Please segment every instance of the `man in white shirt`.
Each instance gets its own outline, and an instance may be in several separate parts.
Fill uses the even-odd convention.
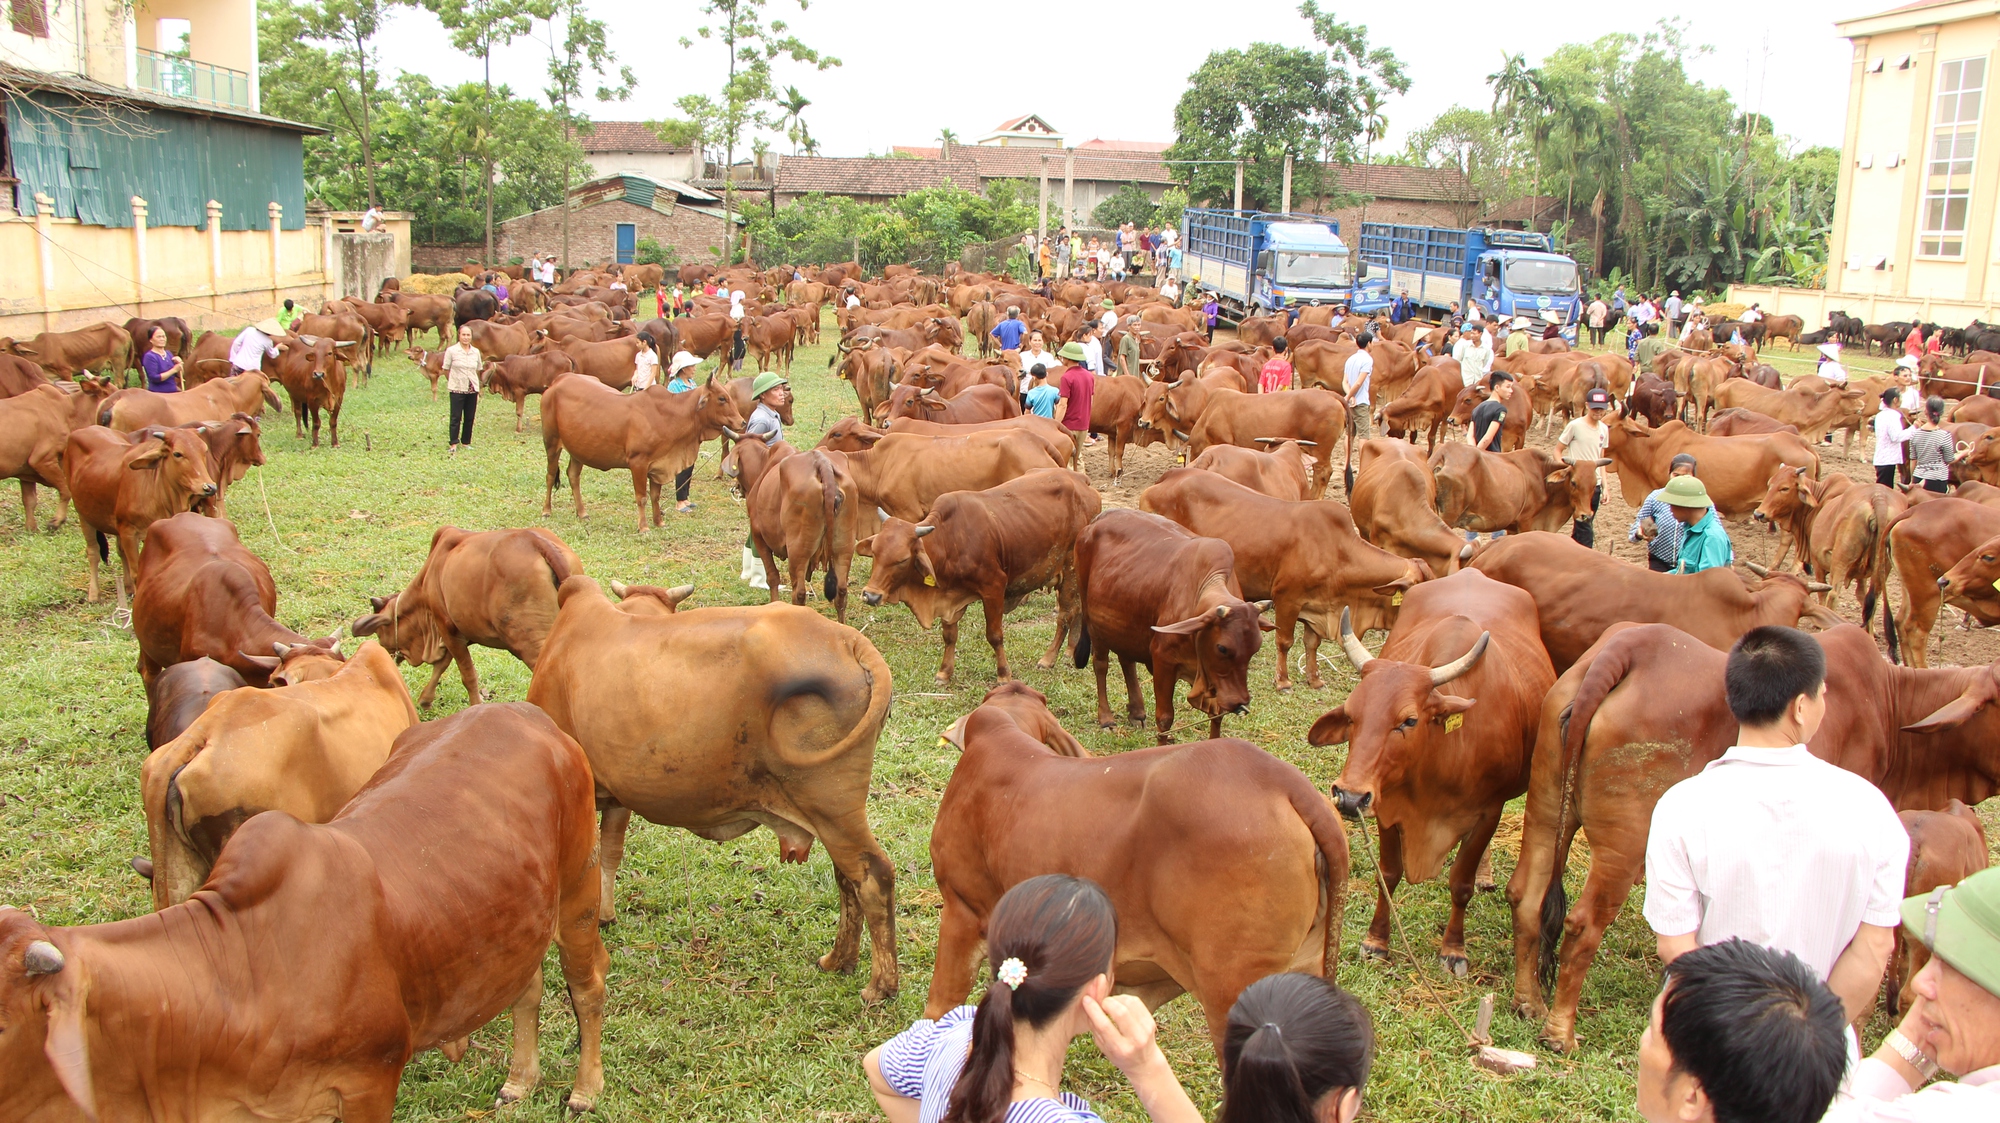
[[[1492,347],[1483,341],[1481,331],[1477,325],[1468,321],[1461,338],[1453,347],[1452,356],[1461,366],[1462,386],[1469,387],[1482,383],[1485,379],[1493,359]]]
[[[1085,326],[1085,337],[1079,341],[1085,355],[1084,363],[1093,375],[1102,376],[1106,373],[1103,362],[1103,349],[1100,334],[1101,328],[1096,323]]]
[[[372,233],[378,231],[382,224],[382,214],[377,206],[371,205],[364,214],[361,223],[361,230],[365,233]]]
[[[1664,313],[1670,334],[1678,335],[1684,306],[1677,290],[1673,290],[1664,305]]]
[[[1369,439],[1372,378],[1374,363],[1368,348],[1374,340],[1370,332],[1364,331],[1356,337],[1357,350],[1345,361],[1343,383],[1347,390],[1356,429],[1356,439]]]
[[[1738,317],[1745,323],[1756,323],[1764,317],[1759,304],[1754,303]]]
[[[275,357],[280,353],[272,340],[287,333],[275,318],[266,318],[249,327],[242,329],[232,341],[229,354],[230,362],[235,374],[259,370],[265,357]]]
[[[1117,327],[1118,319],[1115,309],[1115,303],[1111,298],[1107,298],[1102,301],[1103,312],[1098,321],[1099,334],[1107,336]]]
[[[1021,377],[1020,392],[1024,396],[1031,387],[1030,371],[1037,365],[1042,365],[1047,372],[1058,372],[1062,365],[1056,355],[1047,350],[1043,334],[1038,331],[1031,331],[1028,337],[1027,346],[1019,353]]]
[[[1659,955],[1669,963],[1691,949],[1736,937],[1796,954],[1841,998],[1850,1022],[1872,1006],[1898,923],[1910,839],[1886,797],[1866,779],[1813,756],[1806,747],[1825,715],[1825,653],[1816,640],[1794,628],[1767,626],[1751,630],[1730,650],[1724,683],[1730,709],[1741,725],[1737,744],[1697,774],[1671,787],[1655,805],[1647,847],[1644,915],[1657,935]]]

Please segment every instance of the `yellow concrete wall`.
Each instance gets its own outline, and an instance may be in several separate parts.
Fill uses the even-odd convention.
[[[1978,319],[1989,322],[2000,321],[2000,300],[1974,301],[1872,294],[1863,292],[1736,285],[1730,287],[1725,300],[1746,305],[1755,301],[1770,315],[1799,315],[1809,331],[1826,325],[1828,312],[1838,310],[1872,324],[1899,321],[1931,322],[1958,328]]]
[[[185,19],[191,23],[190,47],[193,60],[251,73],[256,71],[256,26],[253,0],[148,0],[135,8],[134,17],[137,47],[160,50],[155,40],[157,21],[164,18]]]
[[[271,313],[287,297],[316,308],[329,291],[324,259],[325,238],[322,226],[310,220],[303,229],[279,232],[279,271],[273,275],[271,237],[269,231],[223,231],[220,276],[211,276],[211,233],[200,227],[150,227],[145,234],[147,265],[144,285],[139,284],[136,230],[85,225],[72,220],[49,220],[47,226],[54,285],[43,293],[42,239],[34,219],[0,216],[0,259],[12,264],[0,274],[0,335],[27,335],[46,330],[65,330],[104,320],[121,321],[135,315],[183,317],[199,328],[232,329]]]

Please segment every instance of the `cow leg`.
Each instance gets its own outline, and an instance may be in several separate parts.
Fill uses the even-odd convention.
[[[517,409],[517,416],[516,433],[521,434],[524,430],[526,393],[516,399],[514,403]]]
[[[136,565],[142,547],[137,530],[121,528],[117,536],[119,567],[116,575],[118,580],[118,605],[121,612],[127,608],[127,588],[136,588]]]
[[[942,651],[940,667],[933,677],[938,684],[949,684],[953,679],[955,672],[956,651],[960,621],[964,611],[962,607],[955,612],[940,618],[942,641]]]
[[[538,1031],[539,1013],[544,989],[541,964],[538,960],[525,986],[512,1004],[512,1054],[507,1079],[495,1100],[496,1107],[519,1102],[527,1097],[540,1082],[538,1051]]]
[[[646,517],[646,508],[649,490],[651,486],[649,476],[650,464],[633,461],[630,466],[637,516],[637,529],[642,534],[647,530]]]
[[[978,954],[983,940],[982,923],[977,913],[955,893],[946,889],[939,925],[937,947],[931,984],[923,1016],[927,1018],[936,1018],[962,1004],[970,992]]]
[[[1057,586],[1058,603],[1057,626],[1050,645],[1037,662],[1038,669],[1049,669],[1055,667],[1059,655],[1064,648],[1072,629],[1076,626],[1080,605],[1077,576],[1072,559],[1066,566]]]
[[[982,599],[982,604],[985,627],[985,638],[993,650],[996,664],[996,680],[1004,682],[1012,678],[1004,646],[1004,615],[1006,608],[1003,588],[999,596],[988,595]],[[1059,614],[1057,644],[1060,644],[1061,619]],[[1049,660],[1049,665],[1053,666],[1053,648]]]
[[[1928,668],[1930,637],[1939,620],[1941,598],[1933,580],[1905,581],[1905,608],[1898,625],[1901,634],[1901,652],[1905,665],[1916,668]]]
[[[820,963],[821,969],[841,973],[850,973],[858,960],[859,939],[862,925],[859,908],[858,888],[855,882],[836,866],[834,872],[839,903],[836,933],[833,947]]]
[[[100,597],[99,572],[100,551],[104,549],[102,534],[79,517],[79,526],[84,539],[88,578],[88,588],[86,603],[97,603]]]
[[[1296,637],[1298,617],[1298,605],[1290,599],[1276,601],[1276,628],[1273,634],[1277,648],[1275,689],[1282,693],[1292,690],[1289,653]]]
[[[430,677],[418,698],[417,705],[419,709],[428,710],[433,706],[436,691],[443,674],[453,660],[449,654],[446,658],[432,665]]]
[[[329,436],[329,446],[337,448],[339,444],[338,429],[339,407],[335,406],[327,409]]]
[[[594,863],[589,856],[563,887],[556,940],[558,956],[579,1030],[580,1048],[576,1078],[566,1105],[572,1113],[590,1111],[603,1088],[602,1040],[608,958],[595,921],[602,884],[597,872],[588,867]],[[540,989],[539,968],[535,980],[537,995]],[[517,1031],[521,1020],[515,1016]]]
[[[583,464],[573,452],[568,469],[568,476],[573,495],[576,516],[580,522],[586,520],[586,515],[580,486]],[[643,531],[643,504],[640,506],[640,526]]]
[[[1144,699],[1137,672],[1137,664],[1120,654],[1119,659],[1127,695],[1127,703],[1126,712],[1128,721],[1137,729],[1145,728]]]
[[[545,484],[545,499],[542,517],[546,519],[552,517],[552,506],[553,492],[560,480],[560,445],[552,433],[545,433],[545,449],[547,460]]]
[[[30,535],[37,531],[38,527],[36,519],[37,491],[35,483],[26,479],[21,479],[20,486],[26,530]]]
[[[1574,1053],[1576,1046],[1575,1025],[1583,982],[1608,927],[1616,918],[1643,868],[1643,850],[1630,856],[1618,851],[1593,848],[1590,871],[1582,894],[1565,919],[1563,945],[1552,1006],[1540,1038],[1559,1052]]]
[[[1107,676],[1110,653],[1100,645],[1092,654],[1092,662],[1096,686],[1097,700],[1096,720],[1100,728],[1108,729],[1116,725],[1108,701]],[[1129,710],[1137,692],[1137,686],[1129,664],[1120,657],[1127,681]]]
[[[1463,836],[1449,876],[1451,911],[1440,953],[1440,961],[1448,972],[1459,978],[1465,977],[1469,970],[1469,961],[1464,948],[1465,911],[1474,894],[1477,872],[1486,861],[1489,844],[1499,821],[1502,808],[1497,804]]]
[[[1323,689],[1325,684],[1320,672],[1318,651],[1322,641],[1322,637],[1309,621],[1304,626],[1302,637],[1307,683],[1308,687],[1315,690]]]
[[[852,559],[851,553],[843,554],[836,553],[829,561],[829,568],[835,588],[834,602],[837,621],[844,624],[847,605]]]
[[[306,435],[304,420],[305,416],[305,407],[300,400],[294,399],[292,404],[295,421],[295,438],[304,439]]]
[[[1153,680],[1156,741],[1162,745],[1174,743],[1171,730],[1174,723],[1176,695],[1178,687],[1178,665],[1161,659],[1156,654],[1153,669]]]
[[[814,823],[837,871],[841,871],[852,883],[861,918],[866,921],[871,941],[871,979],[861,992],[864,1003],[880,1002],[894,995],[900,986],[894,923],[894,869],[869,827],[864,808],[858,806],[840,819]],[[819,961],[822,970],[848,970],[854,965],[852,955],[843,966],[830,954]],[[845,914],[840,923],[844,926],[852,923]]]
[[[631,810],[614,805],[602,811],[599,848],[600,892],[597,907],[598,925],[608,925],[616,921],[615,894],[615,877],[622,862],[625,843],[625,836],[630,823]]]
[[[1389,944],[1391,916],[1390,896],[1400,883],[1403,874],[1400,829],[1383,827],[1377,819],[1379,850],[1378,868],[1381,882],[1378,886],[1377,904],[1367,933],[1360,947],[1361,957],[1386,960],[1390,957]]]
[[[662,507],[663,480],[656,474],[648,470],[648,491],[652,512],[653,524],[655,528],[665,525]]]
[[[462,638],[454,633],[447,633],[446,644],[452,660],[458,665],[469,705],[475,705],[484,701],[479,685],[476,668],[470,655],[469,648]]]
[[[1557,866],[1557,851],[1567,853],[1568,839],[1574,833],[1563,825],[1546,823],[1547,815],[1533,814],[1525,821],[1517,864],[1506,890],[1513,917],[1514,949],[1514,1013],[1526,1019],[1546,1018],[1547,1008],[1541,986],[1538,967],[1543,943],[1541,912],[1550,888],[1551,876]]]

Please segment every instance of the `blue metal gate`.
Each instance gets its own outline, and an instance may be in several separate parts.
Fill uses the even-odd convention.
[[[636,224],[621,223],[616,225],[616,261],[621,264],[633,264],[636,252]]]

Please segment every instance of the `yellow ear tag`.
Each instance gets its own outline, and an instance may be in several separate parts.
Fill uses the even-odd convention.
[[[1462,714],[1455,713],[1447,716],[1444,721],[1443,726],[1445,732],[1448,733],[1456,732],[1463,724],[1464,719]]]
[[[1392,595],[1391,600],[1392,606],[1401,606],[1404,601],[1404,592],[1398,591]]]
[[[2000,579],[1996,579],[1993,583],[1993,585],[1996,591],[2000,591]]]
[[[952,747],[952,743],[945,736],[940,736],[937,743],[937,747]]]
[[[926,574],[923,578],[923,585],[934,587],[936,584],[935,576],[931,574]]]

